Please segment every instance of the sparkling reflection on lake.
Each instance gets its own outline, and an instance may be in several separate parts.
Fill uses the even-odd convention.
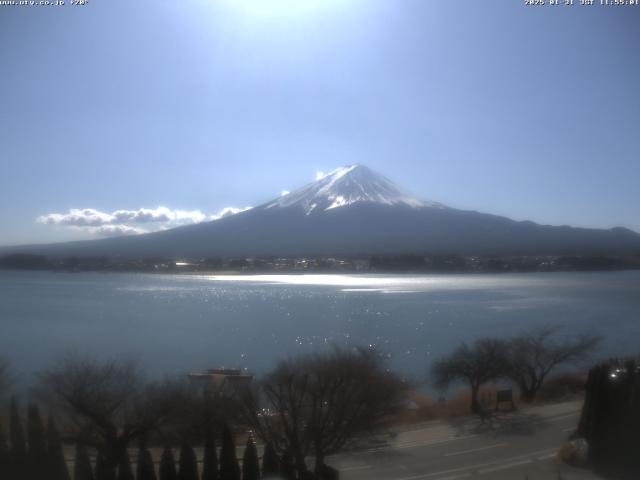
[[[422,379],[432,359],[449,351],[462,341],[486,335],[509,335],[539,325],[562,325],[566,333],[595,332],[606,336],[600,355],[640,352],[640,272],[425,275],[269,275],[231,276],[28,272],[0,271],[0,355],[10,360],[17,374],[28,375],[46,366],[55,357],[71,349],[103,356],[125,356],[135,358],[152,374],[185,372],[216,366],[239,366],[259,373],[273,366],[279,358],[332,345],[372,345],[389,354],[392,367]]]

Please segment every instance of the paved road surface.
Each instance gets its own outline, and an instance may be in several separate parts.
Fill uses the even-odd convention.
[[[466,418],[450,422],[432,422],[410,430],[398,432],[396,437],[383,444],[373,446],[369,450],[334,457],[330,463],[341,470],[341,480],[450,480],[479,478],[490,480],[547,480],[591,480],[599,478],[589,472],[569,467],[556,460],[556,453],[575,429],[579,418],[581,402],[568,402],[539,407],[535,407],[512,414],[499,414],[491,420],[483,423],[476,419]]]

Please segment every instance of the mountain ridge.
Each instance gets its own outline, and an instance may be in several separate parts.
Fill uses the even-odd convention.
[[[294,256],[372,254],[430,254],[451,253],[469,255],[556,255],[613,252],[640,252],[640,234],[619,226],[610,230],[541,225],[528,221],[516,221],[502,216],[452,208],[436,202],[424,201],[406,193],[387,178],[362,165],[349,165],[335,170],[313,182],[249,210],[217,220],[139,235],[53,244],[7,247],[0,248],[0,253],[33,253],[54,256],[94,256],[200,258],[210,256]]]
[[[296,190],[264,204],[258,208],[270,208],[279,207],[284,208],[299,205],[303,207],[307,215],[314,212],[330,210],[362,202],[367,202],[391,205],[404,205],[415,207],[447,208],[445,206],[436,202],[426,202],[410,195],[400,189],[387,178],[375,172],[363,165],[356,164],[341,167]]]

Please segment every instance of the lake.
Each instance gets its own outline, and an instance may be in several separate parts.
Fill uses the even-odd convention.
[[[245,276],[167,275],[123,273],[72,273],[0,271],[0,355],[8,359],[24,383],[33,373],[48,366],[52,360],[70,350],[102,357],[123,356],[137,359],[150,374],[181,373],[220,366],[243,367],[260,374],[286,356],[337,345],[372,345],[390,355],[390,366],[416,378],[424,378],[431,361],[462,342],[486,335],[509,335],[542,325],[560,325],[566,334],[598,333],[606,337],[599,355],[640,352],[640,272],[423,275],[257,275]]]

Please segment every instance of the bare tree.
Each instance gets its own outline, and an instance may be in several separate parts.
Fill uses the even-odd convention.
[[[308,455],[314,457],[316,473],[323,468],[326,456],[336,453],[361,440],[363,436],[374,433],[385,425],[385,421],[402,406],[408,386],[387,370],[381,357],[371,351],[360,350],[352,351],[335,349],[328,353],[308,355],[281,362],[255,389],[248,388],[240,395],[245,419],[262,439],[282,454],[286,452],[292,456],[299,478],[304,478],[308,470],[305,459]]]
[[[533,401],[549,373],[559,365],[578,362],[587,359],[601,341],[600,337],[592,335],[583,335],[573,338],[558,338],[558,328],[548,327],[543,327],[525,334],[517,336],[510,340],[508,354],[508,375],[519,387],[521,400],[528,402]]]
[[[10,373],[10,368],[9,363],[5,359],[0,357],[0,398],[7,393],[12,383],[12,379]]]
[[[178,405],[181,392],[180,387],[170,382],[156,383],[145,383],[140,372],[134,363],[126,361],[107,361],[101,362],[76,355],[70,355],[63,358],[56,366],[40,374],[40,391],[52,399],[56,407],[66,414],[78,429],[79,434],[88,443],[98,448],[101,453],[109,478],[115,478],[116,467],[122,459],[128,444],[133,440],[144,435],[163,424]]]
[[[450,355],[441,359],[434,364],[431,370],[434,385],[439,388],[447,388],[450,384],[462,381],[468,383],[471,390],[471,412],[480,413],[480,406],[478,396],[480,387],[487,382],[504,376],[506,372],[507,356],[507,345],[504,340],[492,338],[483,338],[475,341],[471,347],[464,342]]]

